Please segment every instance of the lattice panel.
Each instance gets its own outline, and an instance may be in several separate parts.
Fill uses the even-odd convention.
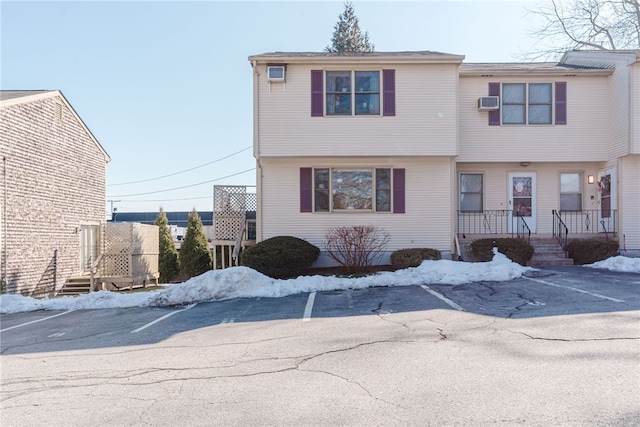
[[[104,228],[103,253],[108,254],[129,253],[132,251],[131,230],[131,224],[125,223],[112,223],[107,225]]]
[[[126,253],[119,254],[107,254],[103,255],[102,264],[102,276],[119,277],[127,277],[131,276],[131,255]]]
[[[214,214],[215,240],[235,240],[246,217],[247,195],[245,186],[214,186]]]

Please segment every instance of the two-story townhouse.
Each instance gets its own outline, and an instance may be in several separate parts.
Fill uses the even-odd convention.
[[[445,257],[458,251],[457,237],[531,232],[533,236],[584,237],[602,236],[619,238],[622,248],[640,249],[640,223],[638,99],[638,52],[598,53],[569,52],[559,63],[524,63],[464,64],[464,56],[429,52],[359,53],[271,53],[249,57],[254,71],[254,155],[257,161],[257,241],[278,235],[296,235],[322,248],[326,230],[333,226],[369,224],[384,228],[391,236],[389,251],[407,247],[428,247],[440,249]]]
[[[458,68],[464,56],[429,52],[378,52],[366,54],[305,53],[269,53],[249,57],[254,73],[254,155],[257,160],[257,241],[280,235],[293,235],[307,240],[323,249],[326,230],[333,226],[376,225],[390,234],[389,251],[409,247],[433,247],[449,255],[454,228],[455,158],[458,153]]]

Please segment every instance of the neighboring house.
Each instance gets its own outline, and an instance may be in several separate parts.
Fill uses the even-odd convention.
[[[35,295],[47,293],[62,286],[69,277],[86,271],[97,258],[100,225],[105,215],[106,188],[105,184],[106,164],[111,159],[60,91],[0,91],[0,204],[0,268],[2,292]]]
[[[324,236],[329,227],[365,224],[380,226],[390,234],[389,252],[402,248],[425,247],[439,249],[445,257],[456,253],[458,237],[519,234],[562,238],[599,236],[616,237],[625,248],[640,251],[640,51],[606,52],[568,52],[559,63],[487,64],[464,64],[463,56],[433,52],[315,53],[267,53],[249,57],[254,73],[254,155],[257,161],[257,241],[284,234],[300,237],[324,249]]]

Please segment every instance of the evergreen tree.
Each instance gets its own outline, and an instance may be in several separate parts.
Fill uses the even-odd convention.
[[[373,52],[375,47],[369,40],[368,32],[361,33],[359,26],[359,21],[355,13],[351,2],[346,2],[344,12],[339,16],[339,20],[334,27],[334,32],[331,41],[331,45],[325,47],[325,52]]]
[[[176,278],[179,273],[178,254],[168,226],[168,220],[166,215],[161,207],[154,224],[159,227],[159,265],[160,279],[161,283],[169,283]]]
[[[179,260],[182,271],[190,277],[198,276],[212,268],[212,256],[207,239],[203,231],[201,220],[195,208],[189,214],[187,230],[179,253]]]

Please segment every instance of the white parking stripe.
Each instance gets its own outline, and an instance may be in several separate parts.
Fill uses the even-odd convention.
[[[577,292],[587,294],[599,298],[616,302],[623,303],[626,301],[615,298],[609,297],[599,294],[586,291],[581,289],[568,286],[560,285],[549,282],[542,280],[523,276],[523,278],[550,286],[571,290]]]
[[[60,316],[73,312],[74,310],[64,312],[60,313],[48,317],[35,320],[21,324],[10,327],[3,329],[0,330],[0,332],[2,332],[28,325],[47,320]]]
[[[163,316],[143,326],[132,331],[130,332],[132,333],[136,333],[141,331],[163,320],[176,314],[190,309],[196,306],[197,304],[198,303],[194,303],[181,310],[174,311]]]
[[[434,291],[427,286],[425,285],[421,285],[422,288],[428,292],[452,307],[457,310],[462,311],[466,311],[464,308],[447,298],[445,296]]]
[[[312,292],[311,294],[310,292],[308,299],[303,316],[303,321],[310,321],[311,317],[311,315],[314,303],[316,294],[316,292]]]

